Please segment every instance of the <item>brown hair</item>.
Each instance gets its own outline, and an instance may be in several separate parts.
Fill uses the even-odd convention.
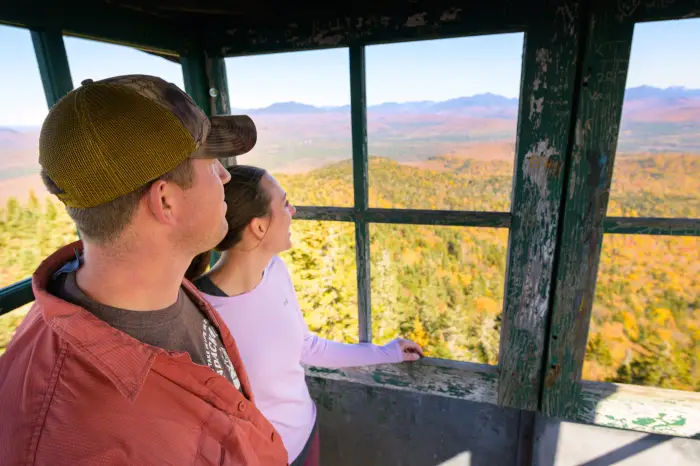
[[[271,200],[268,192],[264,190],[260,182],[267,172],[262,168],[244,165],[235,165],[228,168],[231,178],[229,182],[224,185],[225,199],[227,205],[226,220],[228,224],[228,231],[226,235],[214,249],[220,252],[230,249],[242,240],[242,235],[244,230],[254,218],[264,217],[268,214]],[[194,258],[185,275],[188,280],[194,280],[205,272],[210,261],[212,251],[207,251]]]
[[[66,206],[67,213],[73,220],[82,236],[97,243],[105,243],[115,240],[129,223],[139,201],[153,183],[159,180],[171,181],[185,190],[191,188],[194,180],[194,171],[189,158],[164,175],[132,192],[100,205],[88,208],[79,208]],[[48,191],[52,194],[57,194],[62,191],[48,176],[46,172],[42,169],[41,176]]]

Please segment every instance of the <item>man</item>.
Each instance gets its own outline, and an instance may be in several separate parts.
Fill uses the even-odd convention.
[[[246,373],[232,337],[216,312],[182,276],[195,255],[214,247],[227,232],[223,186],[231,177],[215,157],[247,153],[256,142],[256,128],[248,116],[224,116],[208,118],[181,89],[156,77],[135,75],[94,82],[86,80],[52,108],[41,129],[39,158],[46,187],[62,201],[78,227],[82,240],[58,250],[41,264],[33,276],[33,289],[36,301],[0,361],[0,455],[3,465],[27,464],[74,465],[287,465],[287,453],[278,434],[256,408]]]

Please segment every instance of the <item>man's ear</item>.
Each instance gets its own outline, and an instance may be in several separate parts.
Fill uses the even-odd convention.
[[[145,201],[149,211],[156,221],[163,223],[170,224],[174,222],[174,193],[171,185],[164,180],[158,180],[151,185],[143,197]]]

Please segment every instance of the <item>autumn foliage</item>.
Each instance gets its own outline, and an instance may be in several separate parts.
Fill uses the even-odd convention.
[[[507,262],[508,229],[440,226],[371,224],[370,228],[371,318],[374,342],[383,343],[399,335],[419,341],[431,356],[497,365]],[[700,238],[632,235],[605,235],[600,264],[584,371],[585,379],[648,385],[696,391],[700,389]],[[403,164],[386,158],[372,157],[368,171],[371,207],[497,211],[510,211],[513,165],[510,161],[443,156],[418,164]],[[358,336],[355,234],[352,223],[298,220],[293,223],[294,248],[283,255],[291,270],[309,329],[337,341],[357,342]],[[609,213],[618,216],[700,217],[700,158],[696,155],[660,154],[617,157]],[[72,222],[56,201],[40,202],[33,196],[25,205],[11,199],[0,212],[0,287],[29,276],[45,255],[77,237]],[[304,173],[276,175],[296,205],[353,206],[352,166],[349,160]],[[0,348],[4,347],[21,318],[21,310],[0,318]]]

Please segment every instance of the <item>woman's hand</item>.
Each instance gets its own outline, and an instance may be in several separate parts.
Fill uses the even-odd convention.
[[[422,348],[416,343],[412,341],[401,338],[396,338],[397,341],[402,351],[403,361],[415,361],[419,359],[424,356]]]

